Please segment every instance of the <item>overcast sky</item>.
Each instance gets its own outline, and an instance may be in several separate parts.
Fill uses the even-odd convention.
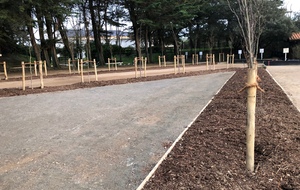
[[[287,9],[288,10],[292,10],[294,12],[300,12],[300,0],[284,0],[284,4]]]

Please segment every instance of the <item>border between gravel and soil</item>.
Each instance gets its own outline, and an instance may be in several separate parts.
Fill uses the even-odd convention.
[[[300,112],[300,109],[296,106],[295,106],[294,102],[290,96],[291,95],[288,95],[287,91],[283,88],[284,87],[280,85],[280,84],[273,76],[269,71],[267,68],[266,70],[268,73],[276,83],[282,90],[287,96],[288,98],[292,103],[296,109]]]
[[[177,138],[172,144],[169,148],[157,163],[146,177],[138,187],[136,190],[142,190],[146,184],[153,175],[158,168],[166,158],[175,146],[177,143],[196,120],[200,115],[206,108],[211,102],[214,98],[215,94],[216,96],[224,86],[233,76],[236,72],[236,70],[224,83],[214,95],[208,102],[201,110],[194,119],[190,123],[185,129]]]

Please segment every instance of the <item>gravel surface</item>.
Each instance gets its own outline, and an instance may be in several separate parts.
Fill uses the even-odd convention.
[[[2,110],[0,117],[0,189],[73,189],[135,189],[141,182],[171,144],[227,80],[232,76],[233,72],[226,72],[206,75],[120,85],[101,87],[60,92],[3,98],[0,99]]]
[[[300,79],[299,81],[300,66],[268,66],[267,69],[270,73],[284,90],[293,103],[298,109],[300,112]]]

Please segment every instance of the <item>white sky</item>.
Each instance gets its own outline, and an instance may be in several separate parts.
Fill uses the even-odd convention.
[[[284,0],[284,6],[288,9],[286,10],[290,10],[294,12],[300,12],[300,0]]]

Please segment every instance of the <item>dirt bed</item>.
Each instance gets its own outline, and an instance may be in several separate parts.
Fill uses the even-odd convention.
[[[143,189],[260,189],[269,189],[300,190],[300,114],[285,94],[264,69],[259,69],[259,75],[262,80],[261,86],[265,91],[265,93],[258,92],[257,101],[256,124],[255,175],[245,170],[245,152],[246,146],[245,142],[246,112],[246,92],[240,93],[236,92],[242,88],[244,84],[241,80],[246,74],[246,70],[239,70],[228,82],[177,144]]]

